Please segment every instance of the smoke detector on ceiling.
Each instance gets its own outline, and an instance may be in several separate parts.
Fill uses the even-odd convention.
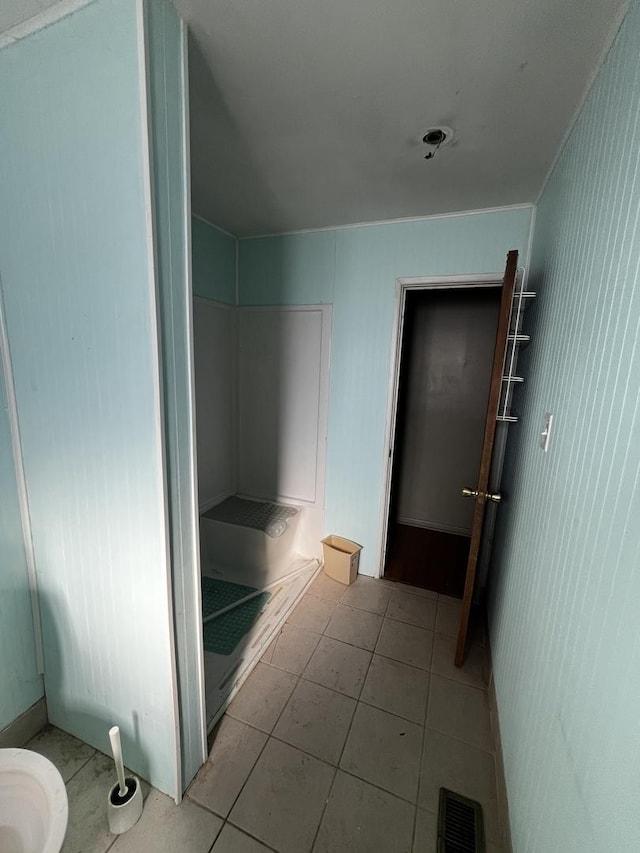
[[[439,149],[452,141],[454,134],[451,128],[444,126],[429,128],[422,138],[423,143],[428,146],[428,151],[424,158],[428,160],[434,158]]]

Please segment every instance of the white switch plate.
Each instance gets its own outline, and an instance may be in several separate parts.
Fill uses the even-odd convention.
[[[548,451],[549,444],[553,420],[553,415],[546,411],[543,418],[543,429],[540,435],[539,445],[544,452]]]

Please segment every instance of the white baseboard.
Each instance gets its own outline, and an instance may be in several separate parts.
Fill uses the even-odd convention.
[[[48,720],[46,701],[44,696],[0,732],[0,748],[21,748],[30,740],[47,724]]]
[[[486,641],[485,646],[485,652],[489,668],[488,693],[491,727],[494,746],[494,755],[497,793],[498,811],[502,835],[501,842],[501,849],[508,853],[512,853],[512,849],[508,802],[505,779],[503,758],[495,684],[493,674],[491,654],[488,630],[485,630]]]
[[[449,533],[466,536],[471,536],[471,530],[466,528],[459,527],[438,522],[412,518],[402,517],[397,517],[397,523],[410,526],[419,527],[436,531]]]

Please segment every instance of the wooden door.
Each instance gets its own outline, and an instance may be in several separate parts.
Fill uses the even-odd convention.
[[[497,417],[500,400],[504,361],[508,338],[512,303],[517,269],[518,252],[513,250],[508,253],[502,289],[486,419],[484,433],[478,482],[474,489],[465,489],[464,492],[475,499],[469,555],[467,564],[464,593],[455,656],[455,666],[462,666],[464,660],[469,620],[473,597],[477,565],[485,517],[486,501],[495,498],[487,494],[492,459]]]

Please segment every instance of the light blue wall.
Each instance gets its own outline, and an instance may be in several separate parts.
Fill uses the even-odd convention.
[[[384,481],[384,443],[388,401],[397,277],[493,273],[503,271],[508,249],[519,249],[523,264],[528,244],[532,210],[530,206],[497,211],[341,229],[289,236],[240,240],[240,304],[283,304],[333,302],[333,308],[326,488],[326,531],[356,540],[363,545],[361,572],[374,575],[377,566]]]
[[[503,506],[496,553],[501,556],[491,615],[493,657],[515,853],[636,853],[640,848],[640,734],[640,395],[640,176],[637,169],[640,155],[640,3],[634,2],[542,197],[537,213],[530,284],[540,295],[529,322],[534,341],[527,351],[526,392],[518,404],[523,421],[516,427],[505,478],[508,499]],[[537,447],[544,411],[553,412],[555,420],[548,454]]]
[[[35,646],[28,580],[24,549],[7,406],[6,388],[0,359],[0,731],[12,722],[45,694],[42,679],[37,673]]]
[[[240,241],[240,266],[241,270],[240,293],[240,305],[252,305],[281,304],[286,305],[323,304],[332,303],[335,283],[336,230],[329,230],[273,237],[257,238]]]
[[[0,52],[0,260],[20,422],[43,620],[47,701],[51,722],[103,750],[108,750],[108,726],[121,726],[125,758],[132,768],[165,792],[176,792],[177,755],[170,606],[161,439],[160,386],[152,258],[147,229],[147,181],[139,75],[145,57],[140,55],[135,3],[125,0],[100,0]]]
[[[193,291],[195,295],[232,305],[236,305],[236,239],[198,217],[192,216],[192,247]]]
[[[147,5],[151,128],[154,169],[154,202],[163,375],[171,554],[177,658],[180,688],[180,715],[183,791],[206,758],[206,733],[203,715],[203,668],[201,635],[193,627],[201,624],[197,494],[196,487],[193,393],[192,293],[189,272],[189,182],[186,128],[188,124],[188,94],[186,86],[186,30],[169,0],[155,0]]]

